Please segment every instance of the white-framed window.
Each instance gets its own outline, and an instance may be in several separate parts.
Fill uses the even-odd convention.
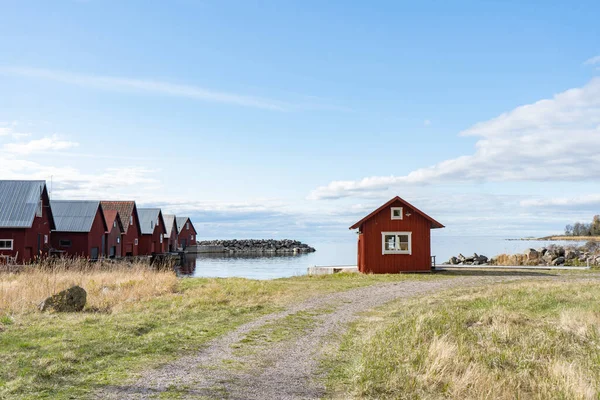
[[[129,221],[130,225],[133,225],[133,216],[130,216]]]
[[[163,237],[161,234],[160,239],[160,244],[164,243],[163,242]]]
[[[194,234],[190,235],[190,240],[193,241],[194,239],[194,235],[192,235]]]
[[[48,235],[44,235],[44,244],[48,244]]]
[[[402,220],[403,218],[403,207],[391,207],[391,219],[394,220]]]
[[[160,218],[159,218],[156,223],[157,226],[159,226],[160,220]]]
[[[138,245],[138,241],[137,237],[134,241],[134,244],[137,245]]]
[[[189,222],[187,222],[186,225],[186,229],[189,230],[190,229],[189,224]]]
[[[116,221],[113,221],[113,228],[117,227],[117,225]]]
[[[117,237],[117,244],[121,243],[120,242],[120,237]]]
[[[59,241],[59,247],[71,247],[72,243],[71,240],[66,240],[62,239],[60,240]]]
[[[0,239],[0,250],[13,250],[13,239]]]
[[[412,232],[382,232],[382,254],[412,254]]]

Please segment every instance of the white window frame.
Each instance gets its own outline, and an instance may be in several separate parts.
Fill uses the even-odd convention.
[[[133,216],[130,216],[129,223],[130,221],[130,225],[133,225]]]
[[[13,250],[14,246],[14,239],[0,239],[0,241],[7,242],[11,243],[10,244],[9,247],[5,246],[6,247],[0,247],[0,250]]]
[[[44,244],[48,244],[49,239],[48,236],[49,235],[44,235]]]
[[[394,220],[402,220],[403,218],[403,207],[391,207],[391,219]],[[394,216],[394,211],[397,211],[395,210],[400,210],[400,216]]]
[[[163,237],[164,236],[160,235],[160,244],[164,243],[163,242]]]
[[[412,255],[412,232],[382,232],[382,255],[393,254],[405,254]],[[398,236],[408,236],[408,250],[385,250],[385,237],[390,235],[396,236],[395,243],[399,243]]]
[[[117,244],[120,244],[120,237],[117,237]]]
[[[116,220],[114,221],[113,222],[113,228],[116,228],[117,226]]]
[[[138,238],[135,238],[134,243],[136,246],[139,244]]]
[[[189,222],[186,222],[186,229],[189,230],[190,229],[189,224]]]

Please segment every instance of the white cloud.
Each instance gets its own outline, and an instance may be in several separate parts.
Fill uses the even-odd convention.
[[[425,119],[423,124],[425,125],[423,126],[427,126],[431,125],[431,121],[427,119]]]
[[[417,169],[406,175],[376,176],[350,181],[335,181],[314,190],[309,194],[308,199],[334,199],[352,196],[362,196],[401,185],[446,182],[525,181],[582,181],[600,179],[600,78],[595,78],[581,88],[571,89],[556,95],[550,99],[541,100],[535,103],[518,107],[493,119],[478,123],[459,134],[463,136],[476,136],[480,138],[473,154],[443,161],[430,167]]]
[[[62,140],[56,135],[53,136],[36,139],[26,142],[19,142],[7,143],[2,146],[2,150],[5,152],[22,155],[51,151],[70,149],[78,146],[78,143],[70,141]]]
[[[589,59],[584,62],[584,65],[593,65],[600,64],[600,55],[593,57]]]
[[[50,80],[70,84],[114,91],[129,91],[150,93],[189,98],[212,102],[271,110],[282,111],[290,109],[291,105],[275,100],[264,98],[225,92],[211,90],[196,86],[183,84],[179,84],[150,80],[79,74],[35,68],[13,67],[0,67],[0,74]]]
[[[572,197],[562,197],[539,199],[529,199],[523,200],[519,203],[523,207],[562,207],[569,208],[587,206],[591,206],[596,207],[600,206],[600,194],[589,194],[585,195]]]

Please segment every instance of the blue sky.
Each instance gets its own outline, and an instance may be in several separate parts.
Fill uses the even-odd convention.
[[[409,2],[289,1],[6,1],[0,17],[0,179],[52,179],[54,198],[125,198],[192,216],[204,237],[282,237],[343,236],[354,221],[395,194],[404,197],[448,226],[442,234],[538,235],[560,231],[569,221],[589,219],[600,210],[600,35],[599,2],[435,1]]]

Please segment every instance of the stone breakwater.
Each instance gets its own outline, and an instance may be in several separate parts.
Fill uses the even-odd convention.
[[[234,253],[255,253],[278,254],[294,254],[315,252],[316,250],[312,247],[299,241],[286,239],[282,240],[276,240],[272,239],[262,240],[251,239],[247,240],[237,240],[221,240],[201,241],[197,244],[200,246],[213,246],[222,247],[223,252]]]
[[[589,242],[583,246],[560,246],[552,245],[536,249],[531,248],[520,254],[502,254],[490,259],[485,256],[475,254],[467,258],[461,254],[455,257],[451,257],[444,265],[500,265],[523,266],[580,266],[585,265],[596,266],[600,266],[600,243],[594,242]]]

